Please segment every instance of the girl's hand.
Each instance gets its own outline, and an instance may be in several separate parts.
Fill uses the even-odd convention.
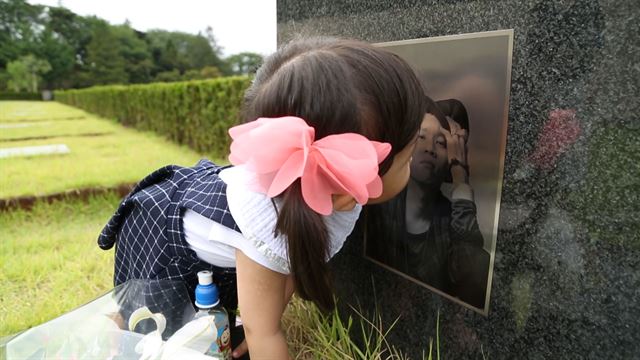
[[[247,343],[246,340],[243,340],[234,350],[233,348],[232,357],[235,358],[239,358],[243,356],[247,353],[248,349]]]
[[[443,127],[442,131],[446,139],[447,146],[448,164],[450,165],[452,180],[455,183],[468,183],[467,160],[467,141],[468,135],[467,131],[461,128],[457,122],[453,121],[450,117],[446,117],[451,131],[447,131]],[[457,165],[453,160],[457,160]]]

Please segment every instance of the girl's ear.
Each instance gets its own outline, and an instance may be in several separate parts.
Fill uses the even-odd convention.
[[[352,210],[355,206],[356,202],[355,198],[350,195],[344,194],[332,194],[333,205],[333,209],[337,211],[348,211]]]

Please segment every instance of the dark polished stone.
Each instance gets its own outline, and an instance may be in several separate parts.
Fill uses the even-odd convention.
[[[278,35],[280,44],[296,36],[329,35],[379,42],[513,28],[515,33],[508,132],[501,209],[488,317],[470,311],[374,264],[363,257],[363,236],[356,231],[332,263],[337,293],[345,310],[350,303],[371,315],[377,306],[387,327],[400,316],[388,340],[415,359],[428,350],[429,338],[435,336],[436,313],[440,312],[441,349],[445,358],[502,359],[524,358],[529,359],[635,359],[640,358],[640,154],[640,4],[637,0],[607,1],[578,0],[574,1],[390,1],[343,0],[339,1],[278,0]],[[545,124],[557,109],[575,111],[579,136],[568,143],[545,132]],[[539,157],[540,147],[557,147],[554,153]]]

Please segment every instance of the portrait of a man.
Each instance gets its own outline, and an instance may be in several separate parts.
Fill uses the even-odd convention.
[[[429,105],[422,120],[410,166],[410,179],[405,189],[388,203],[367,207],[365,256],[375,262],[446,297],[486,314],[495,244],[499,190],[501,186],[508,97],[512,32],[504,31],[475,36],[449,37],[447,42],[442,39],[381,44],[408,60],[421,75]],[[504,60],[502,68],[496,68],[496,57]],[[450,59],[464,54],[464,59],[455,62]],[[493,53],[487,52],[487,38],[492,46]],[[426,61],[431,53],[441,55]],[[445,66],[438,62],[449,59]],[[494,147],[483,145],[491,142]],[[485,102],[487,96],[494,97]]]

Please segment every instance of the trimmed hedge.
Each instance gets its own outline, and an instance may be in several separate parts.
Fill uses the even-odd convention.
[[[42,95],[39,93],[31,93],[9,92],[0,92],[0,100],[32,100],[30,101],[37,100],[42,100]]]
[[[187,145],[196,150],[219,157],[226,157],[231,142],[226,130],[238,122],[240,108],[244,94],[251,81],[250,77],[229,77],[217,79],[182,82],[145,84],[141,85],[123,85],[101,86],[75,90],[63,90],[55,92],[55,100],[101,116],[114,119],[126,126],[130,126],[142,130],[150,130],[165,136],[178,143]]]

